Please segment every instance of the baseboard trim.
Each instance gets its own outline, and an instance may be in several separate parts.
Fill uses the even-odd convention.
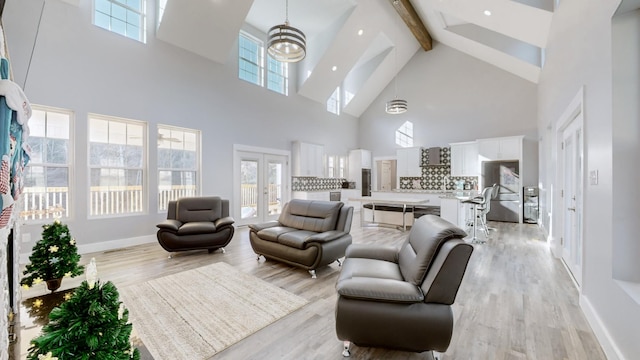
[[[78,245],[78,253],[82,255],[92,253],[125,248],[145,244],[152,243],[157,241],[155,234],[153,235],[149,235],[136,237],[103,242],[92,244]],[[29,261],[30,252],[20,254],[20,264],[27,264]]]
[[[625,360],[623,355],[615,344],[611,335],[602,322],[600,318],[588,299],[585,296],[581,294],[579,299],[579,303],[582,310],[595,335],[599,342],[608,360]]]

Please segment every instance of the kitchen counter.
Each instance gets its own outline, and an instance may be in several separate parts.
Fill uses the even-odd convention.
[[[363,203],[361,213],[361,226],[368,224],[378,224],[395,225],[401,227],[405,232],[407,227],[412,225],[414,220],[413,215],[416,205],[425,205],[429,203],[429,199],[423,198],[406,198],[400,199],[396,198],[364,197],[358,197],[356,198],[349,198],[349,201],[357,201]],[[384,210],[383,209],[389,205],[398,207],[401,212]],[[364,204],[371,204],[371,210],[366,209]],[[376,209],[376,206],[382,206],[382,209],[380,210]],[[396,216],[397,213],[400,217]]]

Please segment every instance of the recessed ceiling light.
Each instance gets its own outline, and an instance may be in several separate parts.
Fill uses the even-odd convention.
[[[337,70],[337,66],[334,65],[332,68],[332,71],[336,71]]]
[[[364,32],[364,31],[363,29],[359,29],[357,33],[359,36],[362,36]]]
[[[484,15],[489,16],[491,16],[492,12],[489,10],[485,10],[484,13]]]

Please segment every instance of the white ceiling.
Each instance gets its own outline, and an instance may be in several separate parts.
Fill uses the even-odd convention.
[[[307,58],[297,65],[298,77],[297,91],[301,95],[321,103],[326,102],[338,85],[354,96],[343,110],[358,118],[393,79],[395,75],[421,47],[395,11],[390,0],[289,0],[289,24],[300,29],[307,35]],[[454,48],[534,83],[538,82],[542,54],[546,44],[552,17],[553,0],[412,0],[413,5],[435,41]],[[285,0],[168,0],[163,17],[156,34],[162,40],[220,63],[228,61],[234,48],[238,33],[245,23],[263,32],[285,20]],[[356,35],[359,29],[365,30],[362,36]],[[491,12],[490,16],[484,14],[486,10]]]

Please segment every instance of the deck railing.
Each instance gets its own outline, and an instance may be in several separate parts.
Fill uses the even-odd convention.
[[[127,186],[105,187],[98,186],[90,188],[90,215],[95,216],[124,214],[142,212],[144,208],[144,199],[142,186]],[[69,217],[69,187],[25,187],[23,191],[24,203],[24,210],[20,215],[25,220],[45,220],[60,217]],[[174,186],[159,190],[158,197],[158,210],[166,210],[169,201],[183,197],[197,196],[197,190],[195,186]],[[257,208],[259,194],[256,185],[244,184],[241,187],[241,207]],[[282,198],[282,187],[273,183],[269,188],[269,209],[278,207]]]
[[[22,194],[24,201],[24,211],[20,212],[20,217],[25,220],[35,220],[52,219],[56,217],[69,217],[69,196],[67,187],[25,187]]]
[[[258,194],[257,185],[253,184],[242,184],[241,189],[241,207],[248,207],[257,206],[258,198]],[[269,204],[275,204],[279,202],[282,197],[281,191],[282,187],[276,184],[270,184],[268,193],[270,198],[268,200]]]

